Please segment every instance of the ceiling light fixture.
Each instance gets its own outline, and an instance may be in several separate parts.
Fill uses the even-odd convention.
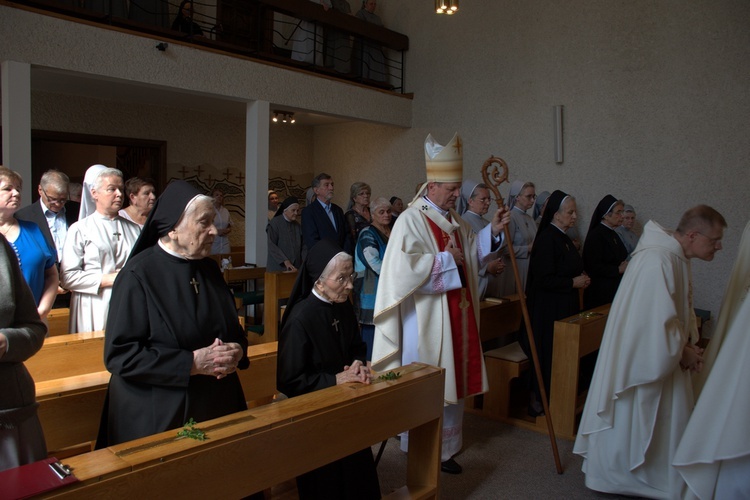
[[[279,122],[284,123],[294,124],[296,121],[294,117],[294,113],[285,111],[274,111],[273,113],[272,122],[277,123]]]
[[[457,12],[459,8],[459,0],[435,0],[435,9],[437,14],[442,14],[451,15]]]

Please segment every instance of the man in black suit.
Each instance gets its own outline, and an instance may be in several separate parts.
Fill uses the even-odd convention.
[[[354,248],[349,233],[346,229],[346,223],[343,211],[339,206],[331,202],[334,194],[334,183],[330,175],[321,172],[312,180],[312,188],[317,198],[302,210],[302,226],[303,242],[308,249],[312,248],[317,241],[327,239],[334,241],[347,253],[352,254]]]
[[[15,213],[15,217],[20,220],[30,221],[38,225],[48,243],[57,250],[57,259],[59,264],[68,227],[78,220],[80,204],[68,201],[69,196],[68,191],[69,177],[62,172],[55,170],[49,170],[43,174],[38,188],[39,200],[30,205],[20,209]],[[69,300],[69,294],[59,295],[53,307],[67,307]]]

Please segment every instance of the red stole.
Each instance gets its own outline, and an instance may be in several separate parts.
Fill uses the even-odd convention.
[[[464,288],[448,291],[447,298],[450,319],[457,393],[459,399],[482,392],[482,352],[476,317],[474,313],[471,291],[468,284],[464,282]],[[444,251],[451,237],[428,217],[428,221],[440,251]],[[463,251],[461,240],[455,232],[456,237],[454,243]]]

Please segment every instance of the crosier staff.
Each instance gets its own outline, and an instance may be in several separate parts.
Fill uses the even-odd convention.
[[[525,324],[538,386],[541,397],[556,467],[558,474],[563,472],[549,409],[535,342],[525,296],[512,245],[512,240],[509,227],[507,224],[504,229],[505,239],[510,257],[520,303]],[[508,165],[504,160],[498,157],[492,156],[482,165],[482,176],[485,183],[495,196],[499,209],[505,203],[497,187],[508,180]]]

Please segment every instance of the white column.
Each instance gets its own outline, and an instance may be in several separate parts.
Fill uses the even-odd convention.
[[[269,103],[264,101],[255,101],[247,105],[246,116],[246,150],[245,173],[246,177],[245,192],[245,261],[263,268],[266,264],[267,258],[267,242],[265,230],[267,222],[267,198],[269,163],[269,137],[270,109]]]
[[[22,192],[22,205],[26,205],[32,202],[32,184],[31,161],[30,74],[30,64],[11,61],[2,61],[0,68],[1,77],[0,84],[2,111],[2,164],[7,167],[18,172],[24,180]]]

